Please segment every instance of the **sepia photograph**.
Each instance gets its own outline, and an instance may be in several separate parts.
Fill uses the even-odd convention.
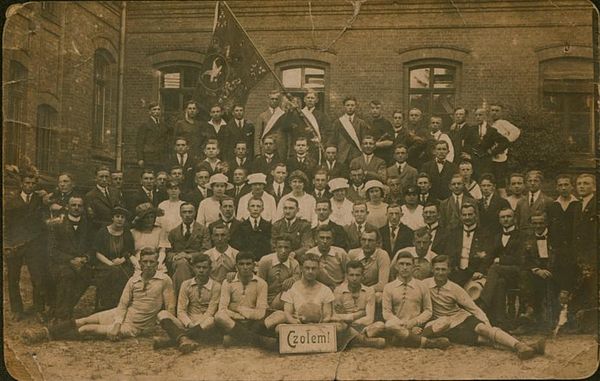
[[[42,381],[119,380],[390,380],[583,379],[596,377],[599,361],[598,217],[596,190],[600,147],[599,14],[592,0],[157,0],[153,1],[17,1],[2,3],[2,179],[3,379]]]

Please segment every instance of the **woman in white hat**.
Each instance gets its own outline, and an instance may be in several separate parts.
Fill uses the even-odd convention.
[[[365,189],[367,201],[368,216],[366,222],[371,224],[378,229],[386,225],[387,221],[387,208],[388,204],[383,201],[384,193],[384,185],[378,180],[369,180],[365,185]]]
[[[346,198],[346,192],[349,187],[348,180],[344,178],[334,178],[327,183],[332,194],[331,202],[332,212],[330,216],[330,220],[335,223],[344,226],[351,224],[353,222],[352,213],[353,204],[350,200]]]
[[[228,182],[227,176],[221,173],[218,173],[211,176],[207,185],[212,191],[213,195],[201,201],[198,207],[198,211],[196,221],[202,225],[207,226],[211,223],[219,220],[220,206],[220,201],[225,195],[226,190],[233,189],[233,185]]]

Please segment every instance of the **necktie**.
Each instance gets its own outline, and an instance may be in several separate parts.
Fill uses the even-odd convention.
[[[390,242],[392,247],[393,247],[396,239],[397,229],[397,227],[395,227],[390,229]]]
[[[183,166],[183,156],[182,154],[178,154],[179,161],[178,159],[178,161],[180,166]]]
[[[187,241],[189,239],[191,235],[191,230],[190,232],[191,226],[189,224],[185,224],[185,230],[184,237]]]
[[[362,224],[358,225],[359,238],[362,234],[364,229]]]
[[[471,230],[464,230],[465,234],[466,232],[467,237],[470,237],[473,231]]]
[[[489,208],[490,198],[490,196],[486,196],[484,202],[484,208],[487,209]]]
[[[26,199],[28,201],[26,201],[28,205],[31,201],[31,194],[27,194]]]
[[[281,196],[281,185],[279,184],[277,185],[277,189],[276,193],[278,198],[282,197]]]
[[[237,122],[238,128],[240,128],[241,130],[242,126],[242,122],[241,120],[237,120]]]
[[[420,197],[422,203],[425,203],[426,199],[426,195],[425,194],[421,194]]]
[[[459,196],[455,196],[455,202],[457,210],[460,210],[461,205],[460,204]]]
[[[353,122],[353,116],[349,116],[349,119],[352,124]]]
[[[531,206],[533,205],[535,200],[534,199],[534,194],[532,193],[531,192],[530,203],[529,205]]]
[[[291,222],[290,221],[286,219],[286,224],[288,232],[289,231],[291,226]]]
[[[151,202],[153,201],[153,196],[152,191],[149,191],[148,190],[147,195]]]
[[[320,191],[317,192],[317,197],[318,199],[322,198],[322,192]]]
[[[106,186],[104,189],[104,194],[107,199],[110,199],[109,196],[108,188]]]
[[[254,231],[258,231],[258,221],[259,220],[255,219],[253,221],[253,229]]]
[[[267,164],[270,164],[272,159],[272,157],[266,156],[265,156]]]
[[[236,198],[239,194],[240,190],[240,186],[238,185],[236,185],[236,189],[235,194]]]

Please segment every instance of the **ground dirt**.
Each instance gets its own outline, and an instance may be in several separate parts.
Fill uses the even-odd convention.
[[[20,380],[78,380],[250,380],[382,380],[405,379],[579,379],[593,375],[598,365],[598,339],[590,335],[567,335],[548,341],[545,356],[522,362],[510,351],[485,347],[472,347],[453,345],[447,350],[388,348],[381,350],[362,348],[352,348],[340,353],[301,355],[281,355],[247,347],[228,348],[203,346],[192,354],[182,355],[175,348],[153,351],[151,337],[130,339],[115,343],[107,341],[82,341],[78,342],[60,341],[25,346],[18,337],[23,329],[39,325],[30,320],[14,323],[7,318],[6,283],[4,289],[4,361],[11,375]],[[76,309],[76,315],[83,316],[92,312],[95,291],[90,288]],[[23,290],[26,304],[30,303],[27,275],[24,271]],[[540,337],[521,337],[526,343]],[[158,328],[155,334],[162,335]]]

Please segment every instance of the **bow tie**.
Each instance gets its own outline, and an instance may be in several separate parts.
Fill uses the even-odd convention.
[[[541,235],[543,236],[536,235],[536,240],[541,240],[545,241],[547,239],[546,235]]]
[[[514,231],[514,230],[512,231],[507,231],[509,232],[503,231],[503,232],[502,234],[506,236],[511,236]]]
[[[445,160],[436,160],[438,164],[444,164],[445,162]]]

